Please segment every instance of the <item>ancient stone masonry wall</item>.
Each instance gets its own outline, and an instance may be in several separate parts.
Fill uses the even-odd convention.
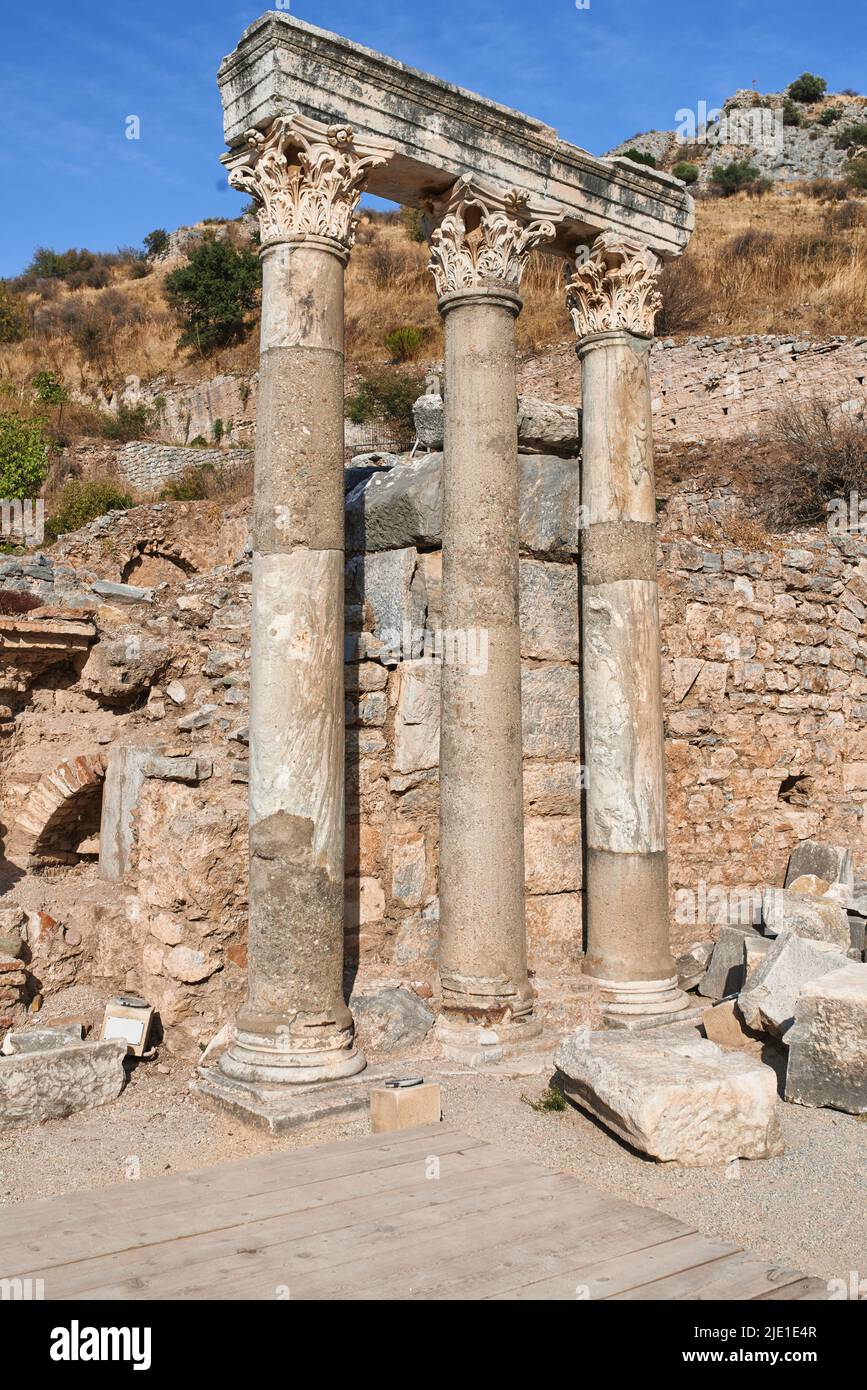
[[[127,444],[119,451],[117,463],[122,478],[139,492],[156,492],[167,482],[180,478],[190,469],[206,466],[221,468],[244,465],[252,461],[252,450],[245,448],[213,449],[176,447],[159,443],[136,442]]]
[[[222,518],[204,503],[148,507],[100,520],[53,548],[53,565],[22,565],[2,581],[52,605],[46,614],[89,601],[92,642],[27,667],[7,652],[0,722],[0,811],[5,849],[1,908],[17,904],[26,914],[28,992],[91,980],[107,992],[141,991],[158,1007],[172,1048],[193,1055],[233,1013],[245,981],[247,709],[250,613],[249,518],[240,506]],[[867,861],[867,544],[859,537],[834,537],[819,531],[774,538],[746,552],[725,539],[737,500],[729,493],[699,494],[675,487],[660,515],[660,568],[670,830],[671,892],[676,944],[688,945],[721,918],[719,887],[732,905],[762,882],[781,884],[789,851],[807,836],[852,844],[861,868]],[[441,457],[433,452],[355,485],[347,502],[347,987],[356,998],[400,981],[428,1000],[437,992],[439,674],[441,551]],[[554,453],[522,453],[520,461],[521,604],[527,917],[532,976],[545,1016],[561,1025],[580,1017],[582,920],[581,764],[578,582],[578,462]],[[148,754],[132,814],[130,863],[118,882],[101,876],[96,860],[123,831],[103,817],[102,838],[70,843],[52,866],[29,865],[13,828],[35,822],[39,786],[54,785],[70,764],[111,769],[122,746]],[[112,589],[133,564],[163,566],[149,590]],[[459,659],[485,660],[482,636],[457,634]],[[59,837],[36,839],[52,855]]]
[[[650,356],[655,439],[660,443],[724,439],[759,435],[771,425],[776,414],[817,399],[859,413],[867,408],[867,337],[839,337],[817,341],[791,337],[755,335],[743,337],[667,339],[655,342]],[[580,403],[580,371],[573,349],[566,346],[524,363],[519,376],[520,389],[550,401]]]

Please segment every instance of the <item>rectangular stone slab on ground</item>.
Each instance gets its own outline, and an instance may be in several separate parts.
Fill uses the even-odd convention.
[[[31,1124],[72,1114],[77,1111],[106,1104],[118,1096],[123,1087],[125,1076],[123,1064],[127,1048],[122,1039],[104,1042],[75,1044],[46,1051],[21,1052],[0,1059],[0,1129],[20,1124]]]
[[[867,1114],[867,965],[855,963],[805,985],[796,1006],[795,1021],[786,1036],[789,1054],[785,1091],[786,1100],[808,1106],[828,1107],[859,1115]]]
[[[730,1162],[737,1158],[754,1159],[778,1156],[784,1149],[778,1125],[776,1079],[773,1070],[744,1053],[726,1052],[708,1040],[663,1028],[633,1034],[617,1032],[579,1033],[563,1041],[555,1057],[565,1093],[631,1146],[658,1160],[690,1166],[705,1166]]]
[[[370,1108],[371,1130],[374,1134],[404,1130],[439,1123],[442,1111],[441,1100],[441,1086],[435,1083],[426,1083],[417,1086],[399,1087],[376,1087],[370,1093]]]

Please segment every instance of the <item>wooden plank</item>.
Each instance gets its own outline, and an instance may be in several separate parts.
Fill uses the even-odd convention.
[[[98,1216],[116,1210],[120,1193],[124,1193],[123,1204],[130,1211],[152,1211],[183,1203],[196,1196],[210,1199],[223,1194],[235,1194],[241,1179],[249,1191],[266,1190],[269,1181],[293,1185],[306,1180],[311,1172],[317,1176],[362,1170],[368,1155],[375,1164],[391,1154],[402,1153],[430,1139],[456,1135],[454,1127],[438,1124],[389,1135],[366,1135],[320,1147],[311,1146],[298,1150],[281,1150],[208,1168],[195,1169],[133,1182],[121,1182],[98,1189],[59,1194],[0,1207],[0,1252],[4,1236],[12,1237],[36,1223],[47,1221],[74,1204],[77,1214]],[[484,1141],[461,1135],[465,1147],[482,1145]]]
[[[113,1209],[95,1214],[88,1201],[79,1201],[76,1195],[52,1199],[48,1213],[41,1202],[36,1233],[23,1240],[18,1229],[9,1236],[0,1220],[0,1276],[19,1276],[35,1269],[46,1270],[86,1256],[107,1255],[120,1251],[288,1213],[354,1194],[376,1193],[388,1189],[392,1170],[408,1163],[422,1168],[432,1148],[445,1169],[451,1156],[486,1145],[453,1133],[436,1136],[435,1146],[427,1134],[380,1154],[365,1154],[363,1168],[352,1167],[352,1150],[331,1166],[337,1175],[318,1179],[309,1170],[301,1183],[292,1183],[291,1169],[284,1177],[279,1168],[269,1170],[265,1179],[250,1193],[251,1178],[241,1165],[235,1168],[230,1185],[222,1184],[218,1200],[208,1201],[202,1192],[197,1201],[186,1187],[175,1188],[162,1205],[129,1211],[128,1206],[140,1207],[140,1201],[131,1202],[137,1183],[115,1190]]]
[[[797,1284],[803,1277],[796,1272],[777,1267],[770,1262],[745,1252],[737,1252],[706,1265],[659,1279],[624,1293],[611,1295],[611,1301],[627,1298],[638,1301],[655,1300],[705,1301],[718,1299],[740,1301],[752,1300],[762,1294]]]
[[[521,1301],[606,1300],[615,1295],[628,1295],[629,1291],[654,1280],[692,1270],[736,1252],[730,1245],[715,1244],[699,1233],[691,1231],[643,1248],[636,1248],[607,1256],[604,1236],[591,1259],[575,1263],[571,1269],[554,1278],[527,1285],[498,1298],[514,1298]]]
[[[389,1229],[389,1240],[384,1247],[374,1234],[363,1233],[338,1245],[326,1269],[310,1271],[302,1247],[289,1242],[285,1250],[273,1247],[264,1262],[254,1262],[247,1272],[248,1291],[239,1296],[253,1298],[272,1296],[275,1283],[290,1284],[295,1298],[328,1300],[403,1299],[417,1296],[425,1271],[436,1270],[446,1261],[461,1263],[486,1251],[489,1262],[501,1248],[549,1223],[564,1227],[569,1222],[584,1222],[607,1207],[605,1196],[566,1177],[540,1169],[540,1175],[514,1192],[492,1186],[478,1194],[473,1212],[467,1212],[459,1223],[442,1223],[428,1230],[417,1230],[411,1222],[398,1221]],[[206,1286],[199,1284],[187,1287],[181,1297],[207,1297]]]
[[[60,1298],[89,1295],[89,1291],[109,1283],[119,1286],[129,1280],[129,1297],[168,1296],[176,1281],[188,1282],[196,1266],[205,1262],[213,1273],[219,1261],[236,1259],[240,1268],[247,1264],[250,1253],[261,1253],[274,1244],[284,1244],[290,1235],[312,1252],[311,1241],[319,1235],[395,1218],[402,1212],[424,1204],[433,1211],[443,1205],[465,1199],[468,1194],[489,1187],[491,1183],[528,1182],[534,1175],[534,1166],[522,1160],[504,1161],[498,1151],[485,1146],[451,1156],[448,1183],[427,1182],[419,1177],[417,1163],[390,1169],[391,1183],[381,1194],[358,1196],[357,1187],[345,1198],[303,1210],[178,1239],[174,1238],[110,1255],[77,1260],[50,1271],[46,1280],[46,1298]],[[220,1278],[229,1277],[229,1264],[217,1271]],[[438,1219],[455,1219],[452,1213]]]

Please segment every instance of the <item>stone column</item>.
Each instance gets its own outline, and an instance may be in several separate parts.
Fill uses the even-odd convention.
[[[440,898],[442,1011],[436,1029],[446,1056],[476,1064],[495,1060],[539,1034],[528,977],[525,933],[520,635],[518,613],[518,479],[515,323],[522,306],[517,290],[531,249],[555,235],[553,221],[536,218],[521,194],[502,195],[466,177],[456,183],[445,215],[431,239],[432,267],[445,323],[445,415],[442,609],[444,634],[440,770]]]
[[[224,1075],[249,1087],[347,1077],[364,1068],[343,994],[344,869],[344,270],[354,239],[356,208],[369,167],[385,162],[388,150],[355,141],[351,130],[292,115],[277,118],[265,132],[250,131],[245,152],[227,157],[231,185],[253,195],[259,206],[263,272],[262,321],[254,492],[253,553],[253,615],[250,724],[250,847],[248,995],[236,1021],[235,1041],[219,1061]]]
[[[582,540],[582,653],[585,760],[587,769],[586,826],[587,973],[599,983],[607,1022],[619,1027],[678,1014],[688,1003],[678,988],[669,939],[665,771],[656,554],[656,511],[649,360],[654,317],[660,301],[656,288],[658,261],[651,252],[607,232],[595,240],[588,260],[578,268],[568,290],[568,304],[579,340],[578,354],[582,364],[583,443],[582,496],[585,524]]]

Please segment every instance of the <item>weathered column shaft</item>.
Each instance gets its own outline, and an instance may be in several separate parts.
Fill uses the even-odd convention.
[[[527,975],[524,900],[520,635],[518,621],[518,483],[516,382],[514,322],[521,305],[517,295],[484,289],[442,301],[446,324],[442,627],[452,638],[442,674],[440,881],[441,971],[445,1022],[453,1015],[493,1026],[532,1014],[532,995]]]
[[[585,760],[587,767],[586,828],[587,972],[599,982],[609,1023],[625,1022],[634,1016],[664,1015],[681,1010],[686,1002],[677,985],[669,941],[665,771],[656,550],[656,502],[653,457],[649,353],[655,307],[655,257],[604,236],[570,286],[569,301],[581,343],[583,424],[582,499],[585,523],[582,540],[582,656]]]
[[[475,1063],[496,1059],[539,1033],[528,976],[525,923],[519,579],[517,410],[515,322],[522,306],[517,291],[525,260],[533,246],[555,232],[550,222],[530,222],[525,201],[496,194],[465,178],[456,184],[446,216],[432,238],[432,261],[446,333],[443,552],[443,663],[440,771],[440,896],[442,1012],[436,1030],[446,1054]]]
[[[257,198],[262,242],[263,286],[253,533],[253,616],[250,725],[250,906],[247,1001],[236,1019],[235,1040],[219,1062],[227,1078],[249,1084],[311,1081],[352,1075],[365,1065],[354,1045],[352,1019],[343,997],[344,876],[344,273],[354,234],[354,212],[368,166],[386,155],[356,148],[351,131],[291,116],[277,118],[266,134],[250,132],[249,153],[230,159],[231,182]]]
[[[263,315],[254,494],[253,621],[250,723],[250,903],[248,1001],[237,1022],[241,1032],[268,1035],[279,1025],[293,1052],[311,1043],[341,1052],[352,1044],[352,1024],[342,993],[344,871],[343,538],[343,262],[333,248],[305,242],[273,246],[263,253]]]

